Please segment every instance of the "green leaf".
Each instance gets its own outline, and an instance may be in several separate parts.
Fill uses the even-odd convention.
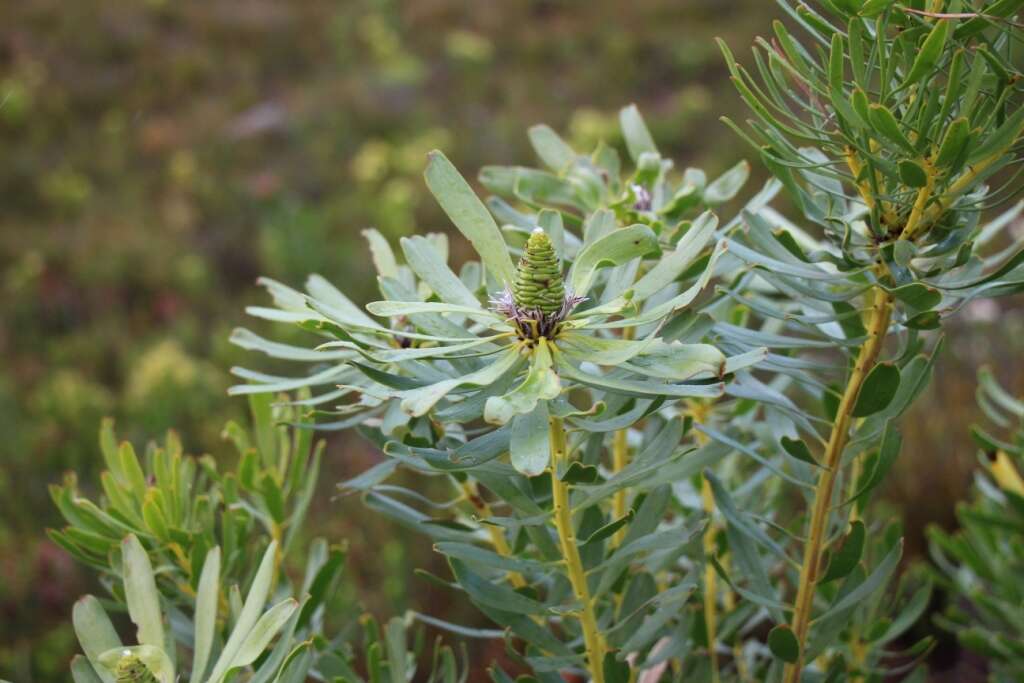
[[[684,273],[705,248],[714,235],[714,231],[718,224],[718,218],[711,211],[706,211],[696,218],[683,236],[678,242],[674,251],[666,254],[646,273],[633,285],[633,301],[643,301],[660,292]]]
[[[375,229],[370,228],[362,230],[362,234],[368,242],[373,262],[378,275],[385,277],[395,278],[399,276],[398,266],[393,252],[388,242],[380,232]]]
[[[826,620],[831,616],[861,603],[883,587],[888,579],[896,568],[902,555],[903,541],[899,540],[867,578],[858,586],[846,594],[828,609],[825,613],[813,620],[819,622]]]
[[[885,409],[895,396],[900,384],[900,371],[893,363],[878,363],[869,373],[864,381],[851,414],[855,417],[867,417]]]
[[[800,645],[795,635],[787,624],[777,624],[769,633],[767,637],[767,643],[769,648],[774,656],[783,661],[789,663],[796,662],[799,657],[800,649]]]
[[[515,269],[500,231],[494,219],[459,172],[440,151],[434,150],[428,156],[428,163],[425,175],[427,186],[458,230],[469,240],[485,265],[499,281],[510,287],[515,280]]]
[[[138,627],[138,643],[162,649],[165,644],[162,614],[151,563],[148,555],[136,536],[130,534],[122,542],[122,553],[125,596],[131,621]]]
[[[287,622],[299,606],[297,601],[292,598],[288,598],[273,606],[263,614],[248,633],[232,660],[231,669],[246,667],[257,659],[267,648],[273,638]]]
[[[104,683],[113,683],[115,679],[112,674],[99,664],[99,656],[108,650],[121,647],[121,641],[98,599],[88,594],[76,602],[72,612],[72,624],[81,646],[88,660]]]
[[[928,181],[928,176],[926,171],[918,163],[908,160],[903,160],[899,162],[898,167],[901,181],[909,187],[917,188],[924,187]]]
[[[926,38],[918,50],[911,68],[904,79],[900,87],[904,88],[921,80],[935,69],[939,61],[948,38],[952,29],[953,21],[937,20]]]
[[[385,642],[387,655],[389,675],[392,683],[407,683],[407,660],[405,624],[401,618],[394,617],[388,621],[385,631]]]
[[[219,545],[207,552],[198,584],[194,622],[194,646],[191,681],[201,683],[212,651],[216,624],[216,619],[219,595],[220,553]]]
[[[622,528],[631,522],[635,515],[634,511],[630,510],[626,515],[603,526],[596,530],[584,540],[581,543],[581,547],[596,543],[610,537]]]
[[[482,307],[477,298],[448,266],[430,240],[420,235],[401,239],[400,244],[409,267],[446,303],[478,310]]]
[[[520,362],[520,357],[517,351],[511,349],[498,356],[489,364],[477,371],[451,379],[443,380],[427,386],[402,392],[402,410],[416,417],[424,415],[431,410],[436,403],[456,388],[467,385],[486,386],[494,382]]]
[[[1018,142],[1024,129],[1024,107],[1019,107],[1012,115],[1008,116],[1001,126],[985,137],[981,144],[972,149],[967,160],[969,164],[1006,153],[1012,146]]]
[[[602,666],[605,683],[630,683],[631,677],[630,666],[628,662],[618,659],[613,651],[605,654]]]
[[[850,531],[844,539],[840,547],[831,553],[827,569],[820,583],[824,583],[847,576],[856,566],[860,559],[863,552],[866,533],[864,524],[859,519],[852,523]]]
[[[516,415],[512,418],[510,447],[511,463],[518,472],[528,477],[536,476],[544,472],[550,460],[550,454],[548,424],[548,409],[546,401],[538,401],[534,409],[530,413]]]
[[[487,399],[484,410],[484,419],[491,424],[503,425],[516,416],[533,412],[538,402],[555,399],[563,389],[558,375],[552,368],[552,357],[547,343],[542,339],[535,347],[531,355],[531,366],[525,378],[518,386],[502,396],[493,396]]]
[[[275,571],[277,547],[277,541],[272,541],[265,552],[248,593],[236,620],[235,625],[208,679],[210,683],[220,683],[227,674],[248,635],[258,620],[269,595]]]
[[[815,460],[806,444],[800,439],[791,439],[785,436],[781,438],[780,443],[786,453],[795,458],[804,462],[820,467],[820,464]]]
[[[901,146],[912,155],[916,155],[916,150],[904,133],[899,123],[892,112],[882,104],[870,104],[869,109],[869,122],[877,132],[889,140]]]
[[[586,465],[578,461],[573,461],[559,479],[568,484],[593,484],[597,482],[599,478],[599,472],[596,466]]]
[[[616,229],[584,247],[579,253],[572,267],[569,279],[573,293],[580,296],[586,296],[598,268],[609,265],[619,265],[658,250],[657,237],[649,227],[637,224],[624,228]]]
[[[107,681],[114,681],[113,677],[107,672],[105,668],[98,672],[84,655],[76,655],[71,660],[70,667],[73,683],[104,683]],[[101,675],[105,675],[110,678],[102,678]],[[9,683],[6,680],[2,683]]]
[[[280,673],[273,683],[305,683],[308,677],[308,673],[314,662],[314,653],[312,641],[307,641],[294,648],[283,663]]]
[[[620,124],[630,157],[636,162],[643,153],[657,153],[657,149],[653,139],[638,109],[635,104],[631,104],[621,110],[619,116]]]
[[[469,566],[457,559],[450,557],[449,562],[460,587],[476,602],[483,606],[490,607],[514,614],[528,615],[545,613],[549,610],[545,605],[515,591],[504,585],[492,583],[470,570]]]
[[[941,325],[941,314],[937,311],[925,311],[909,318],[903,323],[905,327],[912,329],[925,330],[938,329]]]
[[[750,166],[744,159],[707,185],[703,193],[703,198],[706,205],[715,206],[722,204],[734,198],[749,178]]]
[[[906,285],[889,290],[892,295],[903,303],[919,311],[924,311],[929,310],[941,302],[942,296],[938,290],[920,283],[911,283]]]
[[[562,172],[575,161],[576,155],[572,148],[549,126],[541,124],[533,126],[529,129],[528,134],[531,143],[536,153],[545,164],[555,172]]]
[[[953,165],[958,163],[970,137],[970,125],[967,117],[959,117],[950,123],[944,136],[935,159],[935,164],[940,167],[949,168],[953,173],[958,168]]]

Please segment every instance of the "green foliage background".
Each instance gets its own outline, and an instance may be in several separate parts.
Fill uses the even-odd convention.
[[[190,3],[26,0],[1,4],[0,29],[0,432],[0,675],[19,681],[62,681],[75,643],[67,620],[73,599],[90,588],[88,575],[45,539],[43,528],[58,522],[45,488],[71,468],[89,483],[100,467],[96,436],[101,415],[117,417],[119,435],[140,443],[174,425],[190,450],[228,457],[219,429],[227,419],[245,416],[244,400],[225,398],[229,368],[245,356],[226,341],[245,304],[263,300],[254,278],[262,273],[296,286],[312,270],[368,296],[374,285],[359,230],[373,225],[390,237],[447,226],[420,179],[427,149],[442,148],[467,175],[482,165],[532,161],[524,129],[532,123],[548,122],[578,148],[589,149],[601,138],[617,144],[616,112],[630,100],[639,103],[663,152],[718,174],[749,151],[716,117],[744,115],[711,37],[722,36],[739,55],[779,12],[772,3],[754,0],[526,1],[467,3],[450,0],[323,0]],[[912,551],[922,549],[920,529],[931,520],[949,526],[974,462],[966,427],[976,416],[973,368],[986,362],[999,369],[1003,384],[1019,394],[1024,387],[1017,358],[1024,321],[1018,312],[985,302],[959,318],[933,386],[904,425],[907,446],[888,497],[904,513]],[[364,513],[356,499],[331,500],[333,484],[376,461],[371,448],[344,434],[331,437],[310,533],[351,541],[349,601],[389,615],[409,606],[452,620],[473,614],[410,573],[414,567],[441,565],[424,543],[406,543],[407,532]],[[498,653],[474,649],[478,665]]]

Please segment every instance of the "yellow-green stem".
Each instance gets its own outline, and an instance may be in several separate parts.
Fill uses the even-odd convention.
[[[628,429],[615,431],[613,435],[612,462],[614,472],[621,472],[628,464]],[[615,491],[613,498],[613,519],[620,519],[626,515],[628,502],[626,488]],[[616,532],[612,539],[612,547],[618,547],[621,543],[625,536],[626,529],[624,527]]]
[[[720,674],[716,649],[717,633],[717,573],[710,560],[705,564],[704,577],[704,594],[703,598],[706,635],[713,683],[718,683]],[[716,528],[710,522],[703,538],[703,545],[705,556],[709,558],[715,553],[716,545]],[[701,491],[703,507],[710,519],[715,507],[713,493],[709,482],[704,478]]]
[[[485,519],[491,517],[492,513],[489,504],[480,496],[479,491],[475,483],[470,481],[465,481],[460,484],[464,496],[470,503],[478,515]],[[492,546],[497,554],[506,557],[511,556],[511,550],[503,529],[493,524],[483,524],[488,532]],[[516,588],[522,588],[527,584],[520,573],[513,571],[508,571],[507,576],[512,586]]]
[[[551,474],[554,520],[563,557],[576,600],[582,605],[578,617],[583,633],[587,664],[593,683],[604,683],[603,666],[606,647],[598,626],[597,618],[575,536],[569,486],[558,477],[559,466],[568,463],[567,439],[562,419],[552,416],[549,420],[549,436],[551,456]]]
[[[868,318],[867,337],[859,352],[845,390],[840,401],[822,462],[823,468],[815,489],[809,529],[794,607],[791,627],[801,648],[797,661],[786,666],[784,676],[785,683],[798,683],[802,671],[813,602],[823,554],[826,548],[825,537],[835,482],[841,465],[841,457],[848,440],[852,412],[866,377],[877,361],[889,324],[892,308],[891,298],[885,291],[875,288],[873,295],[873,302]]]

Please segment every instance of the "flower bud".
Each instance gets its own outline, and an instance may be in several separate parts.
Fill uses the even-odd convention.
[[[541,228],[536,228],[528,239],[524,253],[519,263],[515,282],[513,286],[513,294],[516,305],[523,310],[535,309],[547,315],[557,314],[562,308],[565,301],[565,289],[559,261],[549,237]]]
[[[158,683],[157,679],[139,657],[130,654],[126,654],[118,662],[115,672],[116,683]]]

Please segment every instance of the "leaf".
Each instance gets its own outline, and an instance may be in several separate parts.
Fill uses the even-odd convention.
[[[504,425],[516,415],[531,413],[539,401],[555,399],[560,393],[562,388],[559,376],[552,370],[552,357],[546,341],[542,339],[535,347],[531,356],[530,369],[522,382],[509,392],[501,396],[493,396],[487,399],[484,410],[484,419],[491,424]],[[517,353],[511,352],[514,357]]]
[[[548,424],[548,410],[546,402],[538,401],[534,409],[529,413],[516,415],[512,418],[510,449],[512,466],[521,474],[528,477],[536,476],[544,472],[550,460]]]
[[[70,667],[73,683],[104,683],[107,681],[114,681],[113,677],[103,668],[98,672],[84,655],[76,655],[71,660]],[[103,674],[110,678],[102,678]],[[6,681],[2,683],[10,683]]]
[[[131,621],[138,627],[138,643],[162,649],[165,644],[161,609],[152,568],[149,557],[136,536],[130,534],[122,542],[123,572],[125,596]]]
[[[631,508],[624,516],[603,526],[596,530],[581,542],[581,548],[590,544],[595,543],[610,537],[633,520],[635,513]]]
[[[1008,116],[1001,126],[989,134],[979,146],[972,148],[967,160],[969,164],[992,157],[1003,154],[1018,141],[1024,128],[1024,107],[1019,107],[1012,115]]]
[[[455,226],[471,243],[485,265],[500,283],[511,287],[515,278],[515,270],[506,245],[496,222],[465,180],[447,158],[440,151],[434,150],[428,156],[428,163],[425,173],[426,183],[431,192]]]
[[[823,583],[846,577],[857,565],[863,553],[866,533],[864,523],[856,519],[852,524],[850,530],[837,551],[831,553],[827,569],[825,574],[819,582]]]
[[[711,211],[706,211],[696,218],[677,244],[674,251],[664,255],[653,267],[638,280],[632,288],[634,301],[643,301],[660,292],[679,277],[694,261],[712,238],[719,219]]]
[[[830,616],[861,603],[872,595],[883,586],[896,568],[902,555],[903,541],[899,540],[867,578],[859,585],[844,596],[834,604],[823,614],[816,618],[813,622],[820,622],[826,620]]]
[[[784,662],[791,663],[796,662],[799,657],[800,649],[800,645],[795,635],[789,626],[785,624],[777,624],[769,633],[767,637],[767,644],[773,655]]]
[[[615,653],[611,652],[607,652],[602,663],[604,678],[605,683],[630,683],[631,679],[630,663],[617,658]]]
[[[511,349],[495,358],[492,362],[477,371],[454,378],[441,381],[424,387],[403,391],[401,404],[402,410],[415,417],[424,415],[431,410],[436,403],[456,388],[467,385],[486,386],[496,381],[507,371],[518,365],[520,358],[515,350]]]
[[[765,563],[761,559],[756,545],[762,545],[773,548],[782,557],[786,557],[784,551],[768,537],[763,530],[748,522],[744,515],[736,509],[735,505],[725,488],[711,472],[705,469],[704,477],[711,485],[716,506],[721,511],[727,522],[726,532],[730,550],[737,566],[743,571],[750,584],[748,593],[756,598],[759,603],[766,607],[776,620],[782,621],[782,606],[771,583]],[[735,587],[734,583],[723,572],[723,577]],[[716,562],[712,555],[711,561]]]
[[[935,159],[935,164],[940,167],[948,168],[953,172],[958,169],[954,166],[961,158],[961,154],[966,146],[970,135],[970,125],[968,119],[962,116],[952,121],[946,131]]]
[[[294,648],[285,660],[280,673],[273,683],[305,683],[308,677],[308,673],[314,662],[313,641],[307,641]]]
[[[575,161],[576,155],[572,148],[549,126],[541,124],[533,126],[527,131],[532,146],[540,159],[555,172],[562,172]]]
[[[705,189],[703,195],[704,202],[709,206],[715,206],[733,199],[749,178],[750,164],[745,160],[738,163],[713,181]]]
[[[584,247],[577,255],[569,275],[571,291],[576,295],[586,296],[598,268],[609,265],[621,265],[635,258],[643,256],[658,250],[657,237],[649,227],[637,224],[624,228],[616,229]]]
[[[855,417],[867,417],[885,409],[895,396],[900,384],[900,371],[893,363],[878,363],[871,369],[862,386],[851,414]]]
[[[891,110],[880,104],[870,104],[869,109],[869,122],[877,132],[889,140],[898,144],[911,154],[916,156],[916,150],[912,144],[903,132],[901,127]]]
[[[272,541],[265,552],[237,618],[233,629],[216,662],[215,666],[208,679],[209,683],[221,683],[231,667],[235,658],[253,627],[259,618],[271,589],[271,585],[275,571],[275,558],[277,551],[277,541]]]
[[[409,266],[437,295],[444,302],[473,309],[481,309],[478,299],[448,266],[430,241],[422,236],[414,236],[400,239],[400,244]]]
[[[380,232],[375,229],[369,228],[363,230],[362,234],[367,241],[370,249],[373,262],[378,275],[385,277],[398,278],[398,267],[392,249],[387,241]]]
[[[800,438],[792,439],[782,436],[780,443],[786,453],[799,460],[817,466],[821,466],[813,457],[807,445]]]
[[[273,606],[262,615],[246,636],[232,660],[231,669],[247,666],[256,660],[266,649],[272,639],[288,621],[299,606],[297,601],[292,598],[288,598]]]
[[[657,153],[656,145],[636,105],[631,104],[621,110],[619,116],[620,124],[630,157],[636,162],[643,153]]]
[[[546,613],[548,609],[545,605],[515,591],[504,585],[492,583],[470,570],[469,566],[457,559],[451,557],[449,561],[459,586],[468,594],[473,601],[478,603],[482,606],[490,607],[515,614],[529,615]]]
[[[559,479],[568,484],[593,484],[597,482],[599,478],[599,472],[596,466],[586,465],[578,461],[573,461]]]
[[[942,296],[938,290],[920,283],[911,283],[906,285],[889,290],[889,293],[905,304],[919,311],[924,311],[929,310],[941,302]]]
[[[198,584],[196,596],[196,607],[194,619],[194,647],[191,680],[195,683],[201,683],[213,648],[219,592],[220,556],[220,546],[216,546],[207,552]]]
[[[928,175],[924,168],[914,161],[906,160],[899,161],[898,168],[901,181],[909,187],[917,188],[926,187],[928,180]]]
[[[88,595],[75,602],[72,613],[72,623],[80,644],[88,660],[104,683],[113,683],[115,679],[107,670],[99,665],[99,656],[107,650],[121,647],[121,642],[113,626],[97,598]]]
[[[953,26],[953,21],[938,20],[918,50],[910,70],[899,87],[904,88],[919,81],[932,72],[938,64],[941,55]]]
[[[403,620],[398,617],[394,617],[388,621],[385,631],[385,643],[387,655],[389,675],[392,683],[407,683],[407,659],[405,625]]]

